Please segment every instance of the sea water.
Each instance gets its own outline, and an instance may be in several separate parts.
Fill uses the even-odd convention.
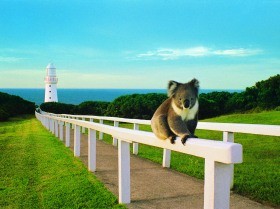
[[[58,89],[58,101],[62,103],[73,104],[79,104],[85,101],[105,101],[110,102],[120,96],[125,95],[135,94],[158,93],[162,93],[166,94],[167,93],[166,89]],[[44,98],[45,90],[43,89],[0,89],[0,92],[9,93],[7,94],[15,95],[19,96],[29,101],[35,102],[35,104],[39,105],[44,102]],[[210,89],[201,89],[199,93],[207,93],[215,91],[240,92],[243,90],[232,90]]]

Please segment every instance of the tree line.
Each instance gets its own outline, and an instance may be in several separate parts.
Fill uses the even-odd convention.
[[[254,86],[246,88],[245,91],[238,93],[221,92],[201,93],[199,96],[199,119],[203,119],[237,112],[241,113],[251,111],[271,110],[272,109],[280,110],[280,76],[279,74],[266,80],[257,82]],[[87,115],[110,116],[129,118],[150,119],[157,108],[167,97],[165,94],[150,93],[148,94],[136,94],[120,96],[111,102],[87,101],[77,105],[52,102],[48,103],[44,103],[40,105],[41,110],[54,113],[61,114]],[[33,114],[35,110],[35,103],[25,100],[20,97],[0,92],[0,121],[6,120],[10,117],[23,114]]]
[[[248,87],[245,91],[238,93],[221,92],[201,93],[199,96],[199,119],[203,119],[231,113],[264,110],[276,109],[280,111],[280,76],[279,74],[266,80],[258,82],[253,87]],[[157,108],[167,97],[165,94],[150,93],[148,94],[136,94],[120,96],[112,102],[107,102],[87,101],[78,105],[74,105],[61,103],[43,103],[40,107],[43,111],[56,113],[59,114],[73,114],[107,116],[111,116],[127,118],[150,119]]]
[[[25,100],[18,96],[10,95],[6,93],[0,92],[0,121],[4,121],[11,117],[24,114],[34,114],[35,108],[35,104],[36,103]]]

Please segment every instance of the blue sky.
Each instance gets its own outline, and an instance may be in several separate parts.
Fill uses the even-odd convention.
[[[58,88],[166,88],[168,80],[174,80],[185,83],[195,77],[200,80],[201,88],[228,89],[243,89],[280,72],[280,1],[209,1],[187,1],[110,0],[81,1],[73,0],[32,0],[0,0],[0,88],[44,88],[45,68],[49,62],[53,62],[56,67],[59,80]]]

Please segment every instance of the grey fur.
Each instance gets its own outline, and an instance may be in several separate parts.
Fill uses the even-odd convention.
[[[169,81],[168,86],[168,94],[169,98],[162,103],[155,112],[152,118],[151,122],[151,126],[154,133],[157,137],[164,140],[169,139],[172,144],[175,143],[176,135],[182,138],[183,145],[187,139],[191,137],[197,137],[194,135],[197,124],[198,118],[198,98],[199,82],[197,79],[193,79],[187,83],[182,84],[175,81]]]

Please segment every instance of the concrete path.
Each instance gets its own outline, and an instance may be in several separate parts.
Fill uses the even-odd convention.
[[[162,168],[161,165],[157,164],[145,159],[143,159],[131,154],[131,203],[127,205],[128,208],[133,209],[174,209],[203,209],[203,181],[186,175],[167,168]],[[97,139],[97,170],[94,174],[103,182],[108,189],[118,197],[118,149]],[[235,194],[231,194],[231,209],[271,209],[271,207],[265,206],[256,202]],[[87,136],[88,135],[82,134],[81,139],[81,155],[80,157],[87,167],[88,163],[87,150],[88,145]],[[71,133],[70,147],[73,151],[73,129]],[[140,144],[138,149],[141,149]]]

